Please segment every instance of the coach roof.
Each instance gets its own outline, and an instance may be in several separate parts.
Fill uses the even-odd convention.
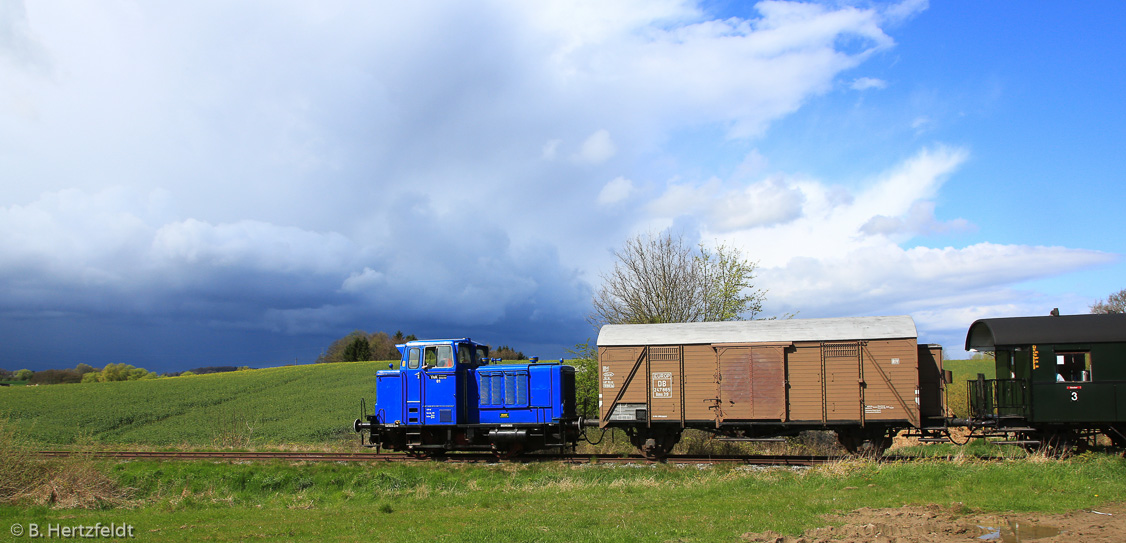
[[[998,346],[1022,346],[1036,344],[1099,343],[1126,342],[1126,314],[1082,314],[1077,315],[1020,317],[979,319],[970,326],[966,339],[965,349],[992,350]]]
[[[880,316],[869,317],[702,322],[686,323],[606,325],[601,328],[597,342],[598,346],[665,345],[818,341],[915,338],[918,334],[911,316]]]

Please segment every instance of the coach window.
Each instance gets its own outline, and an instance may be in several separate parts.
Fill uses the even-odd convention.
[[[437,346],[429,346],[425,347],[424,354],[423,363],[424,361],[424,367],[431,368],[437,365]]]
[[[463,366],[470,367],[472,366],[472,359],[470,346],[466,344],[458,344],[457,348],[458,358],[458,364]]]
[[[411,348],[409,352],[407,367],[409,369],[419,369],[420,354],[418,348]]]
[[[1085,382],[1091,380],[1091,358],[1089,352],[1056,352],[1057,382]]]

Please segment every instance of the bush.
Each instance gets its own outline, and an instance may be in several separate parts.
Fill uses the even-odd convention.
[[[49,384],[72,383],[78,383],[82,381],[83,376],[73,370],[61,370],[49,369],[34,373],[28,384]]]

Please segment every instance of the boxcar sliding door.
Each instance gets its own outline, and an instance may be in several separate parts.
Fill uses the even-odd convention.
[[[783,345],[721,345],[713,345],[717,359],[717,394],[720,404],[716,414],[717,421],[752,420],[782,421],[786,416],[785,358]]]

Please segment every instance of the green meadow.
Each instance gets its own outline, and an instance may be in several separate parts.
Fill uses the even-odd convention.
[[[544,541],[737,542],[743,533],[769,530],[792,535],[834,522],[829,516],[863,507],[892,508],[910,504],[934,504],[963,513],[983,511],[1056,512],[1103,507],[1126,497],[1126,461],[1117,455],[1089,454],[1065,460],[1031,459],[991,462],[970,459],[883,464],[857,459],[808,469],[719,466],[498,464],[494,465],[387,464],[172,462],[127,462],[106,464],[102,469],[126,493],[111,504],[91,509],[62,509],[48,505],[0,506],[0,517],[26,525],[115,523],[135,526],[138,541],[447,541],[451,542]]]
[[[388,361],[304,365],[135,381],[49,385],[28,387],[7,387],[0,389],[0,413],[25,437],[44,446],[81,444],[207,447],[241,447],[292,444],[347,444],[357,440],[350,423],[360,416],[360,399],[367,399],[369,407],[374,397],[374,372],[387,368]],[[985,372],[992,379],[993,363],[988,360],[944,361],[944,366],[954,372],[954,382],[947,387],[948,403],[956,414],[963,417],[967,410],[965,381]]]
[[[11,387],[0,390],[0,412],[20,434],[31,441],[45,445],[85,444],[211,447],[333,442],[355,438],[350,423],[360,415],[360,398],[374,399],[374,371],[387,368],[387,362],[359,362],[284,367],[134,381],[49,385],[29,387]]]
[[[6,472],[0,483],[0,518],[23,527],[57,525],[130,524],[138,541],[234,541],[272,539],[291,541],[739,541],[742,534],[768,530],[791,535],[833,522],[831,515],[865,507],[897,507],[909,504],[935,504],[967,513],[1001,511],[1058,512],[1121,503],[1126,495],[1126,461],[1116,452],[1092,452],[1061,460],[1022,452],[1000,460],[978,460],[975,455],[997,457],[999,447],[976,443],[960,448],[945,444],[937,448],[957,459],[882,463],[853,458],[814,468],[760,468],[733,466],[497,464],[493,465],[190,461],[176,462],[98,460],[84,456],[41,461],[29,452],[36,448],[301,447],[314,449],[352,446],[358,441],[349,424],[359,414],[359,398],[372,398],[373,372],[387,367],[385,361],[288,367],[140,381],[4,388],[0,393],[0,456]],[[959,382],[990,370],[990,361],[947,362]]]

